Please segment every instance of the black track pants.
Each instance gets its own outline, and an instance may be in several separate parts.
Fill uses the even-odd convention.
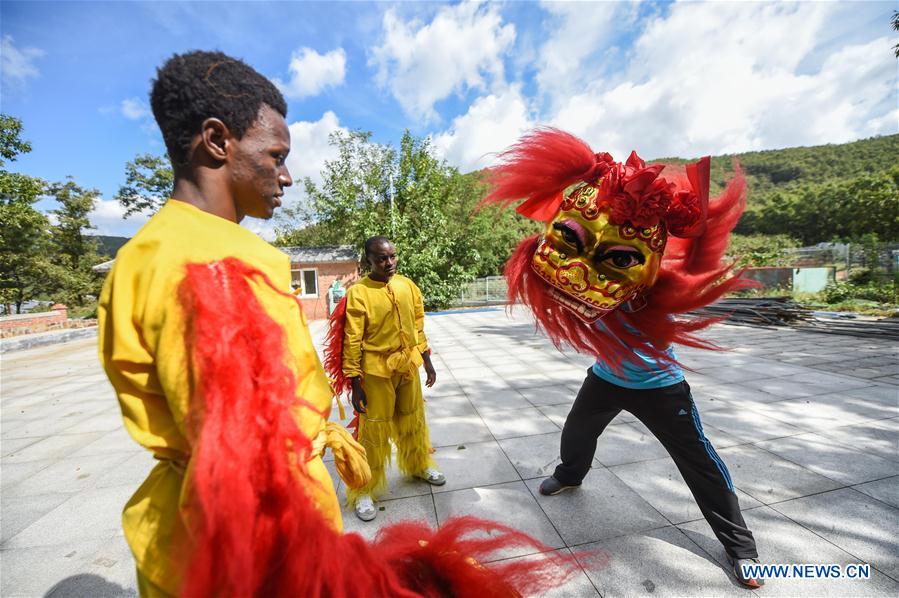
[[[565,423],[561,439],[561,463],[555,470],[554,477],[563,484],[579,484],[589,471],[595,452],[599,435],[622,409],[631,413],[649,429],[668,451],[692,493],[702,513],[728,554],[735,558],[754,558],[758,556],[753,535],[745,525],[727,468],[703,433],[698,412],[692,399],[689,386],[685,381],[663,388],[643,390],[627,389],[602,380],[590,369]]]

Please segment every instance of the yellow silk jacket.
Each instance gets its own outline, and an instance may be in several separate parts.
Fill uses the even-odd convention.
[[[267,274],[276,288],[290,291],[290,258],[249,231],[236,224],[176,200],[169,200],[119,252],[103,289],[98,310],[100,359],[116,392],[126,428],[132,437],[161,460],[124,508],[123,528],[140,572],[166,592],[177,594],[185,546],[189,546],[190,524],[185,507],[185,472],[189,470],[191,450],[185,431],[185,418],[189,409],[190,367],[183,334],[183,315],[176,293],[187,263],[205,263],[229,257],[237,258]],[[266,285],[251,281],[263,309],[283,328],[291,367],[298,382],[297,393],[323,413],[328,413],[333,395],[316,353],[302,311],[293,299],[279,294]],[[339,507],[331,479],[320,457],[313,458],[307,466],[311,477],[318,482],[304,484],[320,510],[339,532],[342,526]],[[325,429],[325,419],[308,409],[296,410],[299,429],[312,439]]]
[[[421,293],[417,286],[409,279],[396,274],[386,284],[366,277],[350,287],[347,292],[346,317],[343,351],[343,372],[346,377],[360,376],[364,373],[387,378],[422,364],[421,353],[428,349],[428,342],[424,332],[424,307]]]

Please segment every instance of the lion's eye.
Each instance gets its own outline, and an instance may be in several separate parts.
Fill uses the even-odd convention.
[[[644,263],[645,259],[643,255],[637,251],[631,250],[612,249],[599,256],[597,262],[609,262],[613,267],[623,269],[632,267]]]
[[[577,248],[579,252],[583,250],[582,242],[577,233],[564,223],[554,223],[553,228],[559,232],[565,242],[570,245]]]

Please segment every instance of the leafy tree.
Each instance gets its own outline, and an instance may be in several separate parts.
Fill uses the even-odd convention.
[[[370,133],[355,131],[350,133],[336,132],[330,141],[338,150],[337,158],[326,163],[319,186],[306,178],[304,185],[308,201],[301,206],[284,211],[279,218],[277,245],[306,245],[351,244],[360,248],[366,237],[379,234],[393,238],[400,255],[400,269],[421,287],[428,309],[444,307],[457,297],[463,283],[479,275],[498,273],[520,233],[523,220],[512,213],[500,215],[492,208],[477,214],[471,212],[486,191],[477,173],[463,175],[437,158],[428,140],[415,138],[406,131],[398,149],[372,142]]]
[[[856,177],[806,186],[792,190],[779,191],[762,198],[740,224],[737,230],[742,233],[755,232],[766,234],[793,234],[807,245],[835,239],[854,240],[868,233],[875,233],[882,239],[889,241],[899,240],[899,167],[893,167],[890,171],[873,174],[864,174]]]
[[[8,202],[4,201],[0,206],[0,300],[6,313],[19,313],[24,302],[49,291],[54,269],[49,253],[49,224],[45,216],[24,201]]]
[[[50,185],[49,194],[54,196],[60,207],[52,211],[57,223],[51,227],[51,242],[56,264],[65,270],[58,276],[57,297],[70,305],[84,305],[89,296],[97,297],[103,279],[90,268],[103,260],[97,253],[97,242],[95,238],[84,234],[85,230],[94,228],[90,223],[88,216],[100,194],[98,190],[81,188],[69,176],[66,182]]]
[[[49,255],[49,223],[44,215],[32,206],[45,191],[46,183],[40,179],[0,169],[0,300],[6,313],[19,312],[24,302],[46,291],[51,280],[52,262]],[[30,152],[31,144],[21,139],[22,125],[20,119],[0,114],[0,166],[5,165],[6,160],[14,161],[19,154]]]
[[[124,217],[147,211],[154,212],[159,209],[171,195],[174,184],[173,172],[169,160],[165,157],[148,154],[137,155],[133,160],[126,163],[126,183],[118,189],[115,199],[125,208]]]
[[[5,114],[0,114],[0,157],[0,166],[4,165],[6,160],[15,160],[18,155],[30,152],[32,148],[30,142],[21,139],[22,127],[22,123],[20,120]]]
[[[51,212],[55,216],[57,221],[52,230],[52,239],[56,255],[70,268],[76,268],[81,258],[89,254],[95,254],[97,250],[97,240],[83,234],[84,229],[93,229],[88,216],[100,194],[96,189],[84,189],[77,185],[71,177],[67,177],[66,183],[55,183],[49,186],[49,192],[61,206]]]
[[[891,20],[891,25],[894,31],[899,31],[899,11],[894,11]],[[894,52],[896,57],[899,58],[899,44],[894,45]]]
[[[40,298],[62,301],[71,306],[80,306],[98,293],[101,280],[90,268],[102,259],[97,254],[96,241],[82,232],[91,227],[88,217],[99,192],[80,188],[70,177],[65,183],[48,184],[41,179],[0,169],[0,300],[6,313],[19,312],[25,301]],[[30,143],[21,139],[21,120],[0,114],[0,155],[5,160],[14,160],[20,153],[31,150]],[[55,197],[60,206],[52,212],[54,224],[33,206],[39,199],[48,194]]]

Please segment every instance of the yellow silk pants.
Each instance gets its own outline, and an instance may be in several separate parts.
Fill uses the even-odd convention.
[[[391,441],[396,445],[398,468],[405,475],[415,475],[434,465],[430,452],[430,440],[424,412],[424,402],[418,369],[414,368],[410,379],[398,374],[388,378],[367,374],[363,376],[362,386],[366,396],[366,413],[359,415],[358,441],[365,449],[372,476],[371,481],[360,489],[347,489],[348,502],[352,507],[361,495],[370,495],[375,499],[387,490],[386,469],[391,460]]]

